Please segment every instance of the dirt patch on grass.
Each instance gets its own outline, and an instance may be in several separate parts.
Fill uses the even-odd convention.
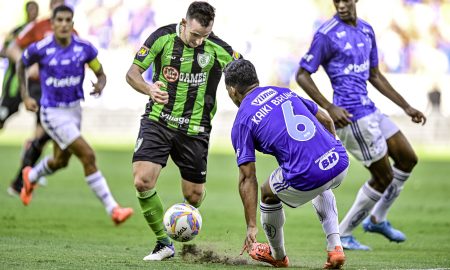
[[[180,254],[183,260],[193,261],[203,263],[217,263],[229,265],[247,265],[248,263],[246,259],[240,258],[235,258],[225,255],[221,255],[214,251],[209,249],[201,248],[194,244],[184,244],[182,248],[181,254]]]

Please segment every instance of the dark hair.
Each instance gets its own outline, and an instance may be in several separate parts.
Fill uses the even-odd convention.
[[[200,1],[196,1],[191,3],[187,11],[186,18],[187,19],[196,19],[201,25],[201,26],[205,27],[209,26],[210,22],[214,21],[215,15],[215,8],[208,3],[206,2]]]
[[[30,5],[34,5],[39,8],[39,6],[37,2],[35,1],[30,1],[26,2],[25,8],[28,9]]]
[[[225,84],[233,87],[241,94],[245,94],[246,90],[250,90],[249,87],[256,84],[259,84],[259,82],[256,71],[254,65],[250,61],[243,59],[239,59],[229,63],[224,70],[225,76]]]
[[[62,12],[70,12],[72,15],[73,17],[74,13],[73,9],[68,6],[64,5],[62,5],[57,7],[53,10],[52,17],[53,20],[56,17],[57,13]]]

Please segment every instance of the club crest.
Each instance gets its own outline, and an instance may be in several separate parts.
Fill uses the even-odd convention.
[[[197,57],[197,61],[199,65],[201,68],[205,68],[209,63],[211,58],[211,55],[207,53],[202,53],[204,54],[198,54]]]

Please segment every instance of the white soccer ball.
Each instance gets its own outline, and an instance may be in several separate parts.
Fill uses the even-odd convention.
[[[172,206],[166,211],[163,219],[165,230],[170,238],[176,241],[182,242],[186,242],[192,240],[200,231],[202,224],[202,218],[199,211],[194,207],[186,203],[179,203]]]

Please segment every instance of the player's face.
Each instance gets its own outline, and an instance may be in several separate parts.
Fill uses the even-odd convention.
[[[241,99],[240,99],[238,94],[236,90],[232,87],[228,85],[226,85],[226,88],[228,92],[229,96],[233,102],[237,107],[240,107],[241,103]]]
[[[32,21],[36,19],[38,15],[39,11],[38,5],[34,3],[30,3],[32,4],[29,4],[26,10],[29,22],[30,21]]]
[[[338,15],[340,19],[347,23],[351,23],[356,21],[356,4],[357,0],[333,0],[334,5]]]
[[[181,31],[181,37],[184,43],[190,47],[194,48],[200,46],[210,34],[212,32],[213,22],[212,20],[209,25],[206,27],[202,26],[196,19],[192,19],[188,20],[183,19],[182,21],[182,25],[183,27]]]
[[[59,39],[65,39],[70,37],[72,33],[73,27],[73,15],[71,12],[67,11],[61,11],[56,14],[55,18],[52,19],[52,27],[56,38]]]

